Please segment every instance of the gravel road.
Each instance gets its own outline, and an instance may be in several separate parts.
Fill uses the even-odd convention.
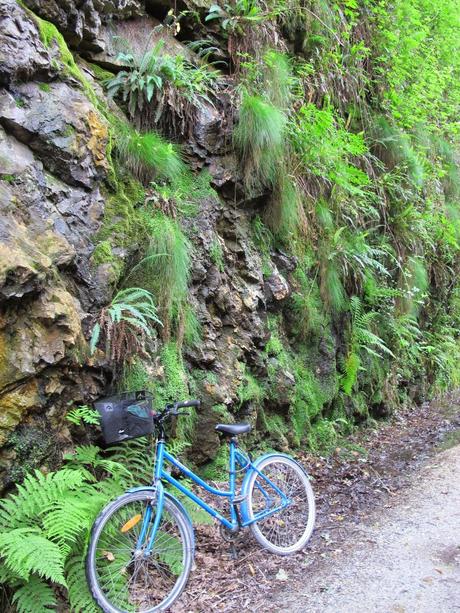
[[[270,611],[281,613],[460,613],[460,445],[435,456],[414,475],[413,486],[393,497],[385,508],[378,510],[366,525],[362,525],[350,535],[350,541],[326,561],[320,569],[308,576],[303,584],[289,585],[289,591],[283,591]]]

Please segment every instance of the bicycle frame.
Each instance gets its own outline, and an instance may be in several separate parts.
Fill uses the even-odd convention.
[[[163,482],[169,483],[189,498],[229,530],[234,532],[255,522],[272,515],[290,505],[290,500],[279,488],[257,469],[250,459],[240,452],[234,439],[229,441],[229,491],[221,491],[210,485],[183,464],[167,451],[165,440],[161,438],[157,444],[153,487],[157,493],[156,508],[156,515],[150,533],[148,545],[144,551],[145,555],[149,555],[154,543],[163,510],[164,498],[164,489]],[[236,479],[237,465],[241,470],[256,472],[267,484],[267,489],[257,483],[257,486],[269,504],[272,498],[266,490],[271,487],[282,500],[277,506],[267,508],[256,514],[251,518],[245,514],[242,518],[238,506],[246,499],[246,494],[243,490],[242,495],[237,495],[236,488]],[[211,494],[229,499],[230,519],[228,519],[193,492],[183,485],[164,468],[166,461],[199,486]],[[148,507],[138,540],[138,549],[140,550],[147,534],[152,517],[152,507]]]

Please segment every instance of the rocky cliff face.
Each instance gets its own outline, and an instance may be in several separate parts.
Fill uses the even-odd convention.
[[[36,15],[55,24],[74,50],[106,67],[113,66],[117,53],[111,48],[114,34],[132,28],[133,21],[121,21],[135,18],[137,40],[146,43],[156,22],[138,2],[88,2],[79,10],[72,4],[30,0],[23,7],[13,0],[6,0],[0,8],[0,210],[0,442],[4,486],[21,472],[14,462],[22,463],[24,469],[59,460],[56,445],[64,449],[71,441],[64,416],[69,407],[88,402],[104,392],[108,381],[107,369],[88,358],[86,322],[109,300],[113,288],[110,266],[94,264],[91,258],[111,190],[106,155],[108,134],[106,122],[66,62],[56,41],[46,47]],[[277,309],[289,295],[288,273],[296,266],[293,260],[280,252],[269,276],[264,279],[261,258],[251,238],[250,219],[254,212],[242,198],[235,173],[236,161],[230,151],[226,117],[222,110],[209,105],[200,110],[193,133],[183,143],[193,169],[208,168],[221,197],[202,199],[198,216],[188,223],[195,238],[190,294],[205,334],[198,348],[184,352],[189,368],[214,372],[217,379],[201,380],[198,391],[204,400],[203,421],[195,437],[198,460],[214,457],[218,447],[217,437],[205,429],[217,421],[211,406],[233,407],[244,376],[243,364],[249,364],[263,373],[266,368],[260,354],[269,336],[266,325],[266,309]],[[80,66],[89,82],[93,83],[93,72],[84,62]],[[175,39],[164,35],[170,49],[183,49]],[[211,252],[218,245],[221,262],[213,262]],[[118,253],[117,258],[128,258],[130,249]]]

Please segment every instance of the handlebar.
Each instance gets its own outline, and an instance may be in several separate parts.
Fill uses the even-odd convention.
[[[197,407],[197,408],[201,405],[201,401],[199,400],[189,400],[187,401],[177,402],[173,405],[176,410],[180,408]]]
[[[179,413],[179,409],[184,408],[198,407],[202,404],[200,400],[189,400],[185,401],[176,402],[172,404],[167,404],[164,409],[155,415],[154,416],[158,421],[162,421],[170,416],[185,415],[189,415],[191,414],[185,411]]]

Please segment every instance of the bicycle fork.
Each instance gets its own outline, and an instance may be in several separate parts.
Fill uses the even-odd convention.
[[[156,537],[163,512],[164,500],[164,488],[162,483],[158,480],[156,488],[156,498],[147,505],[144,516],[141,531],[136,545],[136,549],[134,553],[135,557],[143,556],[148,557],[151,553]],[[148,535],[148,540],[147,547],[143,548],[143,545]],[[155,516],[153,519],[153,514],[155,511]],[[153,505],[157,508],[154,510]],[[151,525],[150,533],[148,532]]]

